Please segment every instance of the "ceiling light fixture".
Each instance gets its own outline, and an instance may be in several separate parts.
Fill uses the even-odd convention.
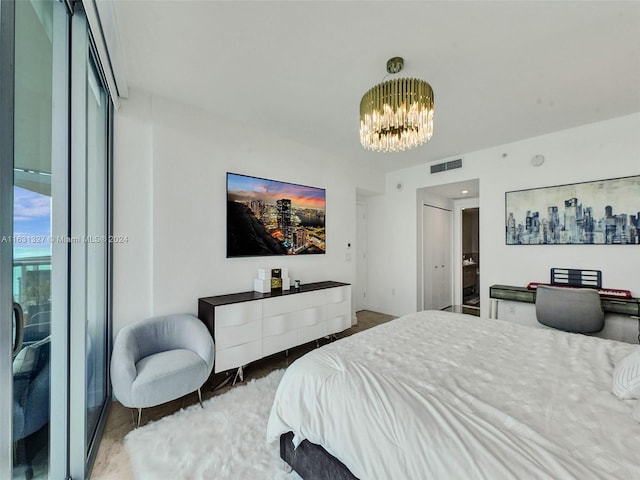
[[[362,146],[372,151],[392,152],[408,150],[427,142],[431,139],[433,131],[434,97],[432,88],[428,83],[422,80],[405,78],[400,78],[383,82],[375,86],[365,93],[360,104],[360,137]],[[400,72],[405,64],[402,57],[393,57],[387,63],[387,73],[392,74]]]

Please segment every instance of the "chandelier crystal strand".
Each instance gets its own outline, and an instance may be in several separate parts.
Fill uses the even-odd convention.
[[[401,78],[387,81],[373,87],[363,96],[360,106],[360,135],[361,143],[365,148],[375,151],[393,152],[407,150],[423,144],[431,139],[433,132],[433,116],[434,110],[433,91],[430,85],[422,80]]]

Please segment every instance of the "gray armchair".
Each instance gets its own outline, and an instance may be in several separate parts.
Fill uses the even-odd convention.
[[[190,315],[168,315],[148,319],[128,325],[120,330],[114,343],[111,364],[111,378],[114,395],[124,406],[138,409],[137,423],[139,427],[142,409],[164,403],[181,397],[197,390],[201,406],[202,404],[200,389],[212,371],[214,359],[214,342],[205,325],[198,319]]]
[[[536,290],[536,315],[538,322],[550,327],[574,333],[596,333],[604,328],[604,316],[598,291],[593,289],[585,288],[569,288],[545,286],[538,286]]]
[[[12,363],[13,375],[13,427],[12,431],[16,464],[25,466],[25,478],[31,478],[33,474],[31,459],[27,458],[27,444],[31,441],[29,437],[43,427],[49,422],[50,412],[50,352],[51,340],[49,323],[24,325],[24,321],[22,309],[19,304],[14,303],[14,319],[15,323],[14,356]]]

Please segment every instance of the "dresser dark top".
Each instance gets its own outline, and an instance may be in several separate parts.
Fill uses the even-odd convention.
[[[198,298],[199,302],[208,304],[212,306],[218,306],[244,302],[299,294],[302,293],[350,285],[351,284],[333,281],[324,281],[300,285],[300,288],[296,289],[292,285],[290,289],[275,292],[263,293],[252,291],[230,294],[206,297]]]

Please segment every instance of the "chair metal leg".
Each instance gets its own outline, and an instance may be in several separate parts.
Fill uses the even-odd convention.
[[[205,408],[203,406],[201,393],[201,389],[199,387],[197,391],[198,393],[199,402],[201,407],[201,408]]]
[[[138,408],[137,410],[138,412],[136,426],[136,428],[139,428],[140,426],[141,420],[142,408]]]

